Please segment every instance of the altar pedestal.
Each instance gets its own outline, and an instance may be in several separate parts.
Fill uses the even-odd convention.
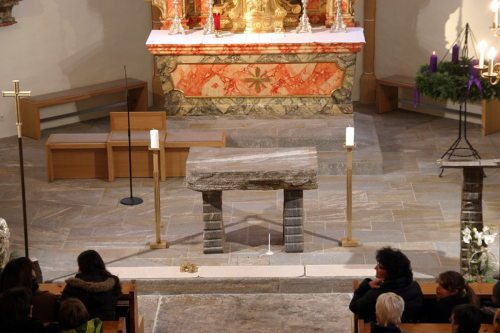
[[[226,32],[219,37],[212,35],[203,35],[202,31],[191,32],[186,35],[169,35],[166,31],[152,30],[146,45],[155,58],[165,97],[165,108],[169,115],[242,115],[260,117],[268,117],[289,115],[306,117],[323,114],[328,115],[343,113],[352,113],[351,93],[353,84],[356,56],[364,42],[363,32],[361,28],[349,28],[347,33],[332,33],[324,29],[314,29],[312,33],[302,33],[234,34]]]

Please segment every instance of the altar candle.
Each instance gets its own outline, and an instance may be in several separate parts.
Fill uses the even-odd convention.
[[[500,2],[499,4],[498,0],[493,0],[490,5],[490,9],[492,10],[493,14],[493,23],[495,30],[497,27],[498,29],[500,17],[499,19],[500,13]]]
[[[153,129],[151,130],[150,131],[150,147],[153,149],[159,149],[159,133],[157,129]]]
[[[438,58],[434,50],[430,58],[430,62],[429,67],[431,72],[436,72],[437,70],[437,64]]]
[[[489,59],[488,74],[490,76],[495,76],[493,69],[494,69],[494,66],[496,54],[497,53],[495,48],[491,46],[488,52],[488,61]]]
[[[452,63],[457,64],[459,62],[459,58],[460,46],[457,44],[455,44],[452,48]]]
[[[482,40],[478,45],[479,53],[479,68],[484,67],[484,65],[485,53],[488,45],[487,45],[486,41]]]
[[[221,22],[221,17],[220,13],[215,13],[213,14],[214,20],[215,30],[220,30]]]
[[[348,146],[354,146],[354,127],[353,127],[350,126],[346,128],[346,138],[345,145]]]

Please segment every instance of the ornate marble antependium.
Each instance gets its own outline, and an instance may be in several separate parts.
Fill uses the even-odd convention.
[[[0,27],[2,26],[6,26],[11,25],[17,23],[15,19],[12,15],[12,10],[13,6],[18,4],[20,0],[0,0]]]
[[[364,40],[361,28],[356,28],[344,34],[331,34],[327,31],[317,31],[313,34],[231,34],[221,38],[206,36],[196,32],[189,35],[189,45],[185,41],[185,37],[171,37],[160,31],[153,31],[147,43],[149,50],[155,55],[156,63],[161,78],[165,101],[165,107],[169,115],[242,115],[260,117],[265,117],[330,115],[352,112],[351,94],[354,76],[356,54],[361,48],[361,44]]]

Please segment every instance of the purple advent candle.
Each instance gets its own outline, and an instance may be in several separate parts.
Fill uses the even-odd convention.
[[[452,63],[457,64],[458,64],[459,60],[460,45],[456,44],[452,47]]]
[[[471,62],[470,67],[470,75],[472,79],[475,79],[479,77],[479,73],[477,68],[474,67],[477,66],[479,62],[477,59],[473,59]]]
[[[437,62],[438,58],[435,52],[434,50],[430,58],[430,62],[429,66],[430,72],[434,72],[433,73],[437,71]]]

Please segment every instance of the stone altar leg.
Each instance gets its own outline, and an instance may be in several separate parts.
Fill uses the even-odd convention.
[[[203,205],[204,236],[204,254],[219,253],[224,253],[224,241],[225,237],[222,213],[222,191],[202,191]]]
[[[285,252],[303,252],[304,248],[303,221],[303,190],[290,190],[284,189],[283,230]]]
[[[462,239],[462,232],[467,224],[471,229],[476,228],[481,231],[483,228],[482,205],[482,197],[483,179],[484,175],[482,167],[463,167],[463,174],[462,200],[461,205],[461,224],[460,241],[461,245],[460,254],[460,262],[461,272],[465,273],[468,268],[468,244],[465,244]]]

